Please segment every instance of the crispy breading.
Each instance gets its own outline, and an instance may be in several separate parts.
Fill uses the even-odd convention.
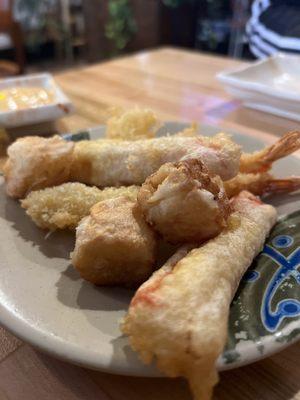
[[[188,243],[195,242],[200,243],[217,235],[226,225],[226,221],[230,213],[229,201],[226,195],[221,179],[217,176],[210,174],[202,162],[194,158],[176,163],[165,163],[159,170],[149,177],[145,181],[138,193],[138,202],[147,221],[166,241],[173,243]]]
[[[19,139],[8,148],[8,159],[4,167],[4,173],[6,181],[8,195],[18,198],[23,198],[32,190],[53,186],[69,181],[76,181],[100,187],[141,184],[165,162],[176,162],[183,158],[198,158],[206,164],[210,172],[218,174],[224,180],[230,179],[238,173],[241,148],[226,135],[220,134],[212,138],[187,136],[169,136],[145,140],[129,141],[103,139],[90,141],[68,142],[57,136],[47,139],[40,137],[27,137]]]
[[[124,111],[120,111],[115,113],[112,117],[107,120],[106,137],[109,139],[134,140],[147,139],[155,137],[156,132],[160,125],[156,115],[152,110],[148,109],[143,109],[137,107]]]
[[[227,328],[230,304],[242,276],[262,247],[267,236],[276,219],[276,211],[274,207],[262,203],[248,192],[242,192],[232,203],[234,212],[229,218],[228,226],[215,238],[189,252],[190,246],[184,247],[163,267],[152,275],[152,277],[139,288],[132,300],[122,327],[123,332],[128,335],[132,348],[137,351],[144,362],[149,364],[154,357],[159,369],[171,377],[183,376],[187,378],[196,400],[207,400],[211,398],[212,389],[218,379],[215,364],[218,357],[222,352],[227,338]]]
[[[6,190],[8,195],[15,198],[24,198],[26,194],[32,190],[43,188],[49,186],[58,185],[69,180],[69,176],[74,144],[71,142],[67,142],[58,136],[48,138],[44,138],[36,136],[19,138],[9,146],[7,151],[8,155],[8,159],[3,169],[6,182]]]
[[[71,171],[71,180],[98,186],[138,185],[142,184],[148,176],[155,172],[160,166],[167,162],[176,162],[184,158],[198,158],[205,164],[210,172],[217,174],[224,180],[229,179],[236,175],[238,171],[241,151],[240,146],[236,144],[226,134],[219,134],[211,138],[201,136],[197,137],[190,137],[170,136],[138,141],[120,141],[112,143],[108,140],[105,144],[94,141],[85,141],[76,143]]]
[[[155,263],[157,241],[154,233],[145,221],[135,201],[133,201],[124,196],[121,196],[116,198],[102,201],[92,207],[89,216],[82,219],[76,230],[76,240],[75,247],[72,257],[72,263],[79,272],[82,278],[98,285],[109,285],[136,286],[142,283],[150,276],[154,269]]]
[[[136,199],[138,187],[134,186],[122,187],[109,187],[102,190],[96,187],[89,187],[83,184],[82,183],[67,183],[51,188],[31,192],[21,203],[22,207],[26,209],[26,213],[30,216],[37,226],[42,228],[51,230],[68,228],[74,230],[82,218],[88,215],[92,206],[101,201],[123,195],[135,201]]]
[[[227,181],[237,175],[238,170],[242,173],[263,173],[270,169],[273,162],[290,154],[300,148],[300,131],[289,132],[273,145],[258,152],[241,154],[240,146],[233,142],[228,135],[221,133],[210,138],[202,136],[194,136],[195,126],[175,135],[145,140],[128,141],[103,139],[90,141],[82,141],[75,144],[65,141],[57,136],[47,139],[40,137],[27,137],[19,139],[8,148],[8,159],[4,167],[8,195],[18,198],[23,198],[29,191],[60,184],[71,180],[101,187],[140,184],[166,162],[175,162],[190,158],[196,158],[202,161],[208,168],[209,172],[220,176],[222,180]]]

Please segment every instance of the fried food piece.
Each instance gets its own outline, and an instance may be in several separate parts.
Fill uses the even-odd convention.
[[[300,189],[300,177],[290,177],[278,179],[274,178],[270,173],[266,173],[246,174],[240,173],[232,179],[225,182],[224,183],[225,190],[228,197],[230,198],[239,194],[242,190],[247,190],[255,195],[264,196],[285,193],[290,193],[296,191]]]
[[[124,112],[120,111],[107,120],[106,137],[109,139],[134,140],[147,139],[155,137],[156,132],[160,125],[157,117],[152,110],[148,109],[141,109],[137,107]]]
[[[287,133],[275,143],[271,146],[265,148],[259,151],[252,153],[243,153],[241,157],[240,164],[240,172],[245,173],[258,173],[265,172],[271,169],[272,163],[291,154],[296,151],[300,149],[300,131],[292,131]]]
[[[132,300],[122,327],[123,332],[128,336],[132,348],[137,351],[144,362],[149,364],[154,357],[159,369],[171,377],[183,376],[188,379],[195,398],[199,400],[207,400],[211,398],[212,390],[218,379],[215,364],[225,345],[227,336],[227,328],[230,304],[242,276],[262,247],[267,236],[276,219],[276,211],[274,207],[264,204],[254,196],[247,192],[243,192],[232,201],[233,212],[228,221],[228,227],[215,238],[189,252],[190,247],[184,247],[164,266],[139,288]]]
[[[160,233],[165,240],[172,243],[188,243],[195,242],[199,243],[215,236],[226,226],[226,221],[230,213],[229,201],[226,195],[221,179],[217,176],[210,175],[208,171],[201,161],[194,159],[190,159],[181,162],[164,164],[158,171],[146,179],[138,194],[138,202],[147,221],[156,231]]]
[[[31,192],[21,203],[22,207],[25,208],[27,213],[35,223],[39,227],[52,230],[69,228],[74,230],[82,218],[88,215],[92,206],[101,201],[123,195],[135,201],[137,196],[138,186],[118,187],[109,187],[102,190],[96,187],[89,187],[83,184],[82,183],[67,183],[51,188]]]
[[[135,286],[142,283],[150,276],[154,269],[156,253],[156,240],[155,235],[151,228],[148,226],[135,202],[124,196],[102,201],[98,203],[91,208],[90,215],[86,217],[81,221],[76,230],[76,240],[75,247],[72,257],[72,263],[79,272],[82,278],[95,284],[100,285],[116,285]]]
[[[76,143],[71,171],[71,180],[102,187],[107,186],[132,185],[141,185],[147,177],[156,171],[163,164],[167,162],[176,162],[183,158],[198,158],[205,164],[210,172],[219,175],[224,181],[233,177],[239,172],[240,146],[236,144],[226,134],[219,134],[212,138],[200,137],[186,137],[174,136],[135,141],[121,141],[112,143],[108,140],[105,144],[94,141],[84,141]]]
[[[70,166],[71,165],[74,143],[64,141],[58,135],[48,139],[40,137],[33,136],[19,139],[9,146],[7,152],[9,157],[4,166],[4,174],[6,182],[6,190],[8,195],[15,198],[24,198],[29,191],[43,188],[49,186],[58,185],[69,180]]]
[[[224,181],[236,175],[239,167],[240,147],[231,140],[227,135],[219,134],[212,138],[198,137],[184,137],[176,136],[134,141],[108,140],[82,141],[75,143],[65,141],[57,136],[47,139],[40,137],[26,137],[18,140],[8,148],[8,159],[4,167],[4,172],[7,185],[7,192],[11,197],[22,198],[30,191],[60,184],[69,181],[76,181],[102,187],[138,184],[142,184],[147,177],[158,169],[163,163],[178,161],[182,158],[198,158],[204,162],[212,173],[219,174]]]

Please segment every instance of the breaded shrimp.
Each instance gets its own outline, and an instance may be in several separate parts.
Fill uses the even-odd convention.
[[[107,186],[130,185],[134,184],[139,185],[143,183],[147,177],[153,173],[163,164],[167,162],[176,162],[183,158],[198,158],[204,163],[210,172],[219,175],[224,181],[233,177],[238,173],[241,150],[240,146],[236,144],[226,134],[219,134],[212,138],[202,137],[189,137],[171,136],[145,140],[110,142],[98,144],[97,141],[85,141],[76,143],[71,171],[71,180],[102,187]]]
[[[290,193],[296,191],[300,189],[300,177],[293,176],[285,178],[275,178],[269,173],[265,173],[247,174],[239,173],[237,176],[230,180],[224,182],[224,185],[226,193],[229,198],[238,195],[241,191],[246,190],[256,195],[263,196],[279,194],[284,193]]]
[[[208,171],[201,161],[194,159],[190,159],[176,163],[166,163],[155,173],[146,179],[138,194],[138,202],[147,221],[154,229],[162,235],[165,240],[174,243],[185,243],[197,242],[199,243],[215,236],[226,226],[226,221],[229,215],[230,207],[221,179],[217,176],[210,175]]]
[[[259,151],[252,153],[243,153],[241,157],[240,164],[240,172],[245,173],[254,173],[265,172],[271,169],[272,163],[291,154],[296,151],[300,149],[300,131],[292,131],[287,133],[275,143],[271,146],[265,148]]]
[[[156,132],[160,125],[157,117],[152,110],[148,109],[141,109],[136,107],[125,111],[119,111],[113,116],[107,120],[106,137],[109,139],[134,140],[147,139],[155,137]]]
[[[33,136],[19,139],[9,146],[7,151],[8,155],[8,159],[3,169],[6,182],[6,190],[8,195],[15,198],[24,198],[29,191],[54,185],[58,185],[69,180],[70,167],[71,165],[74,143],[65,141],[58,136],[47,138]]]
[[[135,202],[124,196],[121,196],[116,198],[102,201],[98,203],[91,208],[90,215],[82,219],[76,230],[76,240],[75,247],[72,257],[72,263],[79,272],[82,278],[97,285],[116,285],[135,286],[142,283],[150,276],[154,269],[155,264],[157,240],[153,231],[147,224]]]
[[[154,357],[159,369],[171,377],[184,376],[189,381],[195,400],[207,400],[211,398],[212,390],[218,379],[215,363],[222,352],[227,338],[227,328],[230,304],[243,275],[263,246],[265,240],[276,219],[276,211],[274,207],[265,204],[249,193],[243,192],[232,201],[233,212],[229,218],[227,227],[215,238],[189,252],[190,246],[181,248],[178,253],[138,289],[131,302],[128,313],[122,326],[122,331],[129,336],[130,345],[137,351],[144,362],[149,364]]]
[[[238,171],[241,151],[239,146],[232,141],[227,135],[219,134],[212,138],[200,137],[186,137],[174,136],[134,141],[108,140],[83,141],[75,143],[65,141],[57,136],[49,139],[38,137],[27,137],[18,140],[8,148],[8,157],[4,170],[7,186],[7,192],[11,197],[22,198],[31,190],[52,186],[69,181],[76,181],[101,187],[140,184],[151,174],[166,162],[175,162],[183,158],[198,158],[203,161],[211,172],[218,174],[225,180],[229,179],[236,175]]]
[[[109,187],[102,190],[96,187],[90,187],[80,183],[66,183],[61,185],[32,192],[28,194],[26,198],[21,201],[21,204],[36,225],[42,228],[51,230],[60,229],[75,229],[82,218],[88,215],[91,207],[100,201],[124,195],[135,201],[140,187],[136,186],[120,187]],[[226,195],[230,198],[239,194],[241,191],[246,190],[256,195],[265,196],[293,192],[300,189],[300,177],[293,177],[277,179],[267,172],[260,174],[239,174],[233,179],[223,183],[226,191]],[[144,203],[144,207],[148,207],[148,199]],[[187,215],[192,216],[189,209]],[[150,209],[157,204],[151,204]]]
[[[96,187],[89,187],[83,184],[75,183],[65,183],[61,185],[29,193],[27,197],[21,201],[22,208],[25,208],[27,213],[35,223],[39,227],[52,230],[69,228],[70,229],[75,229],[81,219],[89,214],[91,207],[100,201],[121,196],[122,195],[126,196],[135,201],[139,187],[135,186],[106,188],[102,190]]]

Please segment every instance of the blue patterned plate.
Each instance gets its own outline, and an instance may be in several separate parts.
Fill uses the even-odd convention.
[[[300,337],[300,227],[300,210],[280,219],[273,229],[262,251],[244,276],[237,293],[231,305],[229,327],[229,336],[227,345],[222,358],[225,367],[247,364],[279,350],[296,340]]]
[[[133,293],[129,290],[118,288],[98,288],[82,280],[70,264],[69,255],[74,245],[74,235],[69,232],[57,232],[47,236],[32,223],[18,203],[5,195],[3,181],[0,177],[0,322],[18,336],[42,350],[68,361],[87,367],[122,374],[150,376],[160,376],[153,366],[144,366],[130,349],[127,339],[120,334],[119,321],[125,314]],[[299,289],[300,247],[300,195],[272,198],[272,202],[277,208],[281,219],[274,228],[263,250],[246,274],[232,303],[229,325],[229,337],[226,349],[218,362],[219,369],[227,369],[255,361],[282,349],[297,339],[300,333],[300,293]],[[266,135],[262,138],[230,132],[246,151],[256,151],[277,138]],[[288,176],[300,172],[300,158],[289,157],[276,163],[274,172],[278,176]],[[103,136],[104,128],[98,127],[76,135],[70,134],[64,137],[69,140],[95,139]],[[160,134],[182,130],[186,125],[169,121]],[[201,125],[200,132],[210,136],[220,130],[216,127]]]

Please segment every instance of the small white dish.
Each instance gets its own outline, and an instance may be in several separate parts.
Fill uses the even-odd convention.
[[[31,125],[60,118],[70,114],[74,112],[74,107],[70,100],[63,92],[55,82],[51,74],[47,73],[43,73],[41,74],[36,74],[19,77],[0,80],[0,91],[4,89],[16,87],[22,87],[37,86],[46,89],[51,89],[54,93],[54,102],[50,104],[36,107],[2,112],[0,110],[0,126],[7,128],[12,128],[24,125]]]
[[[300,60],[300,56],[278,53],[270,58],[248,65],[222,72],[217,75],[217,79],[222,82],[226,90],[235,97],[241,100],[244,104],[247,107],[274,114],[283,117],[295,120],[300,121]]]

